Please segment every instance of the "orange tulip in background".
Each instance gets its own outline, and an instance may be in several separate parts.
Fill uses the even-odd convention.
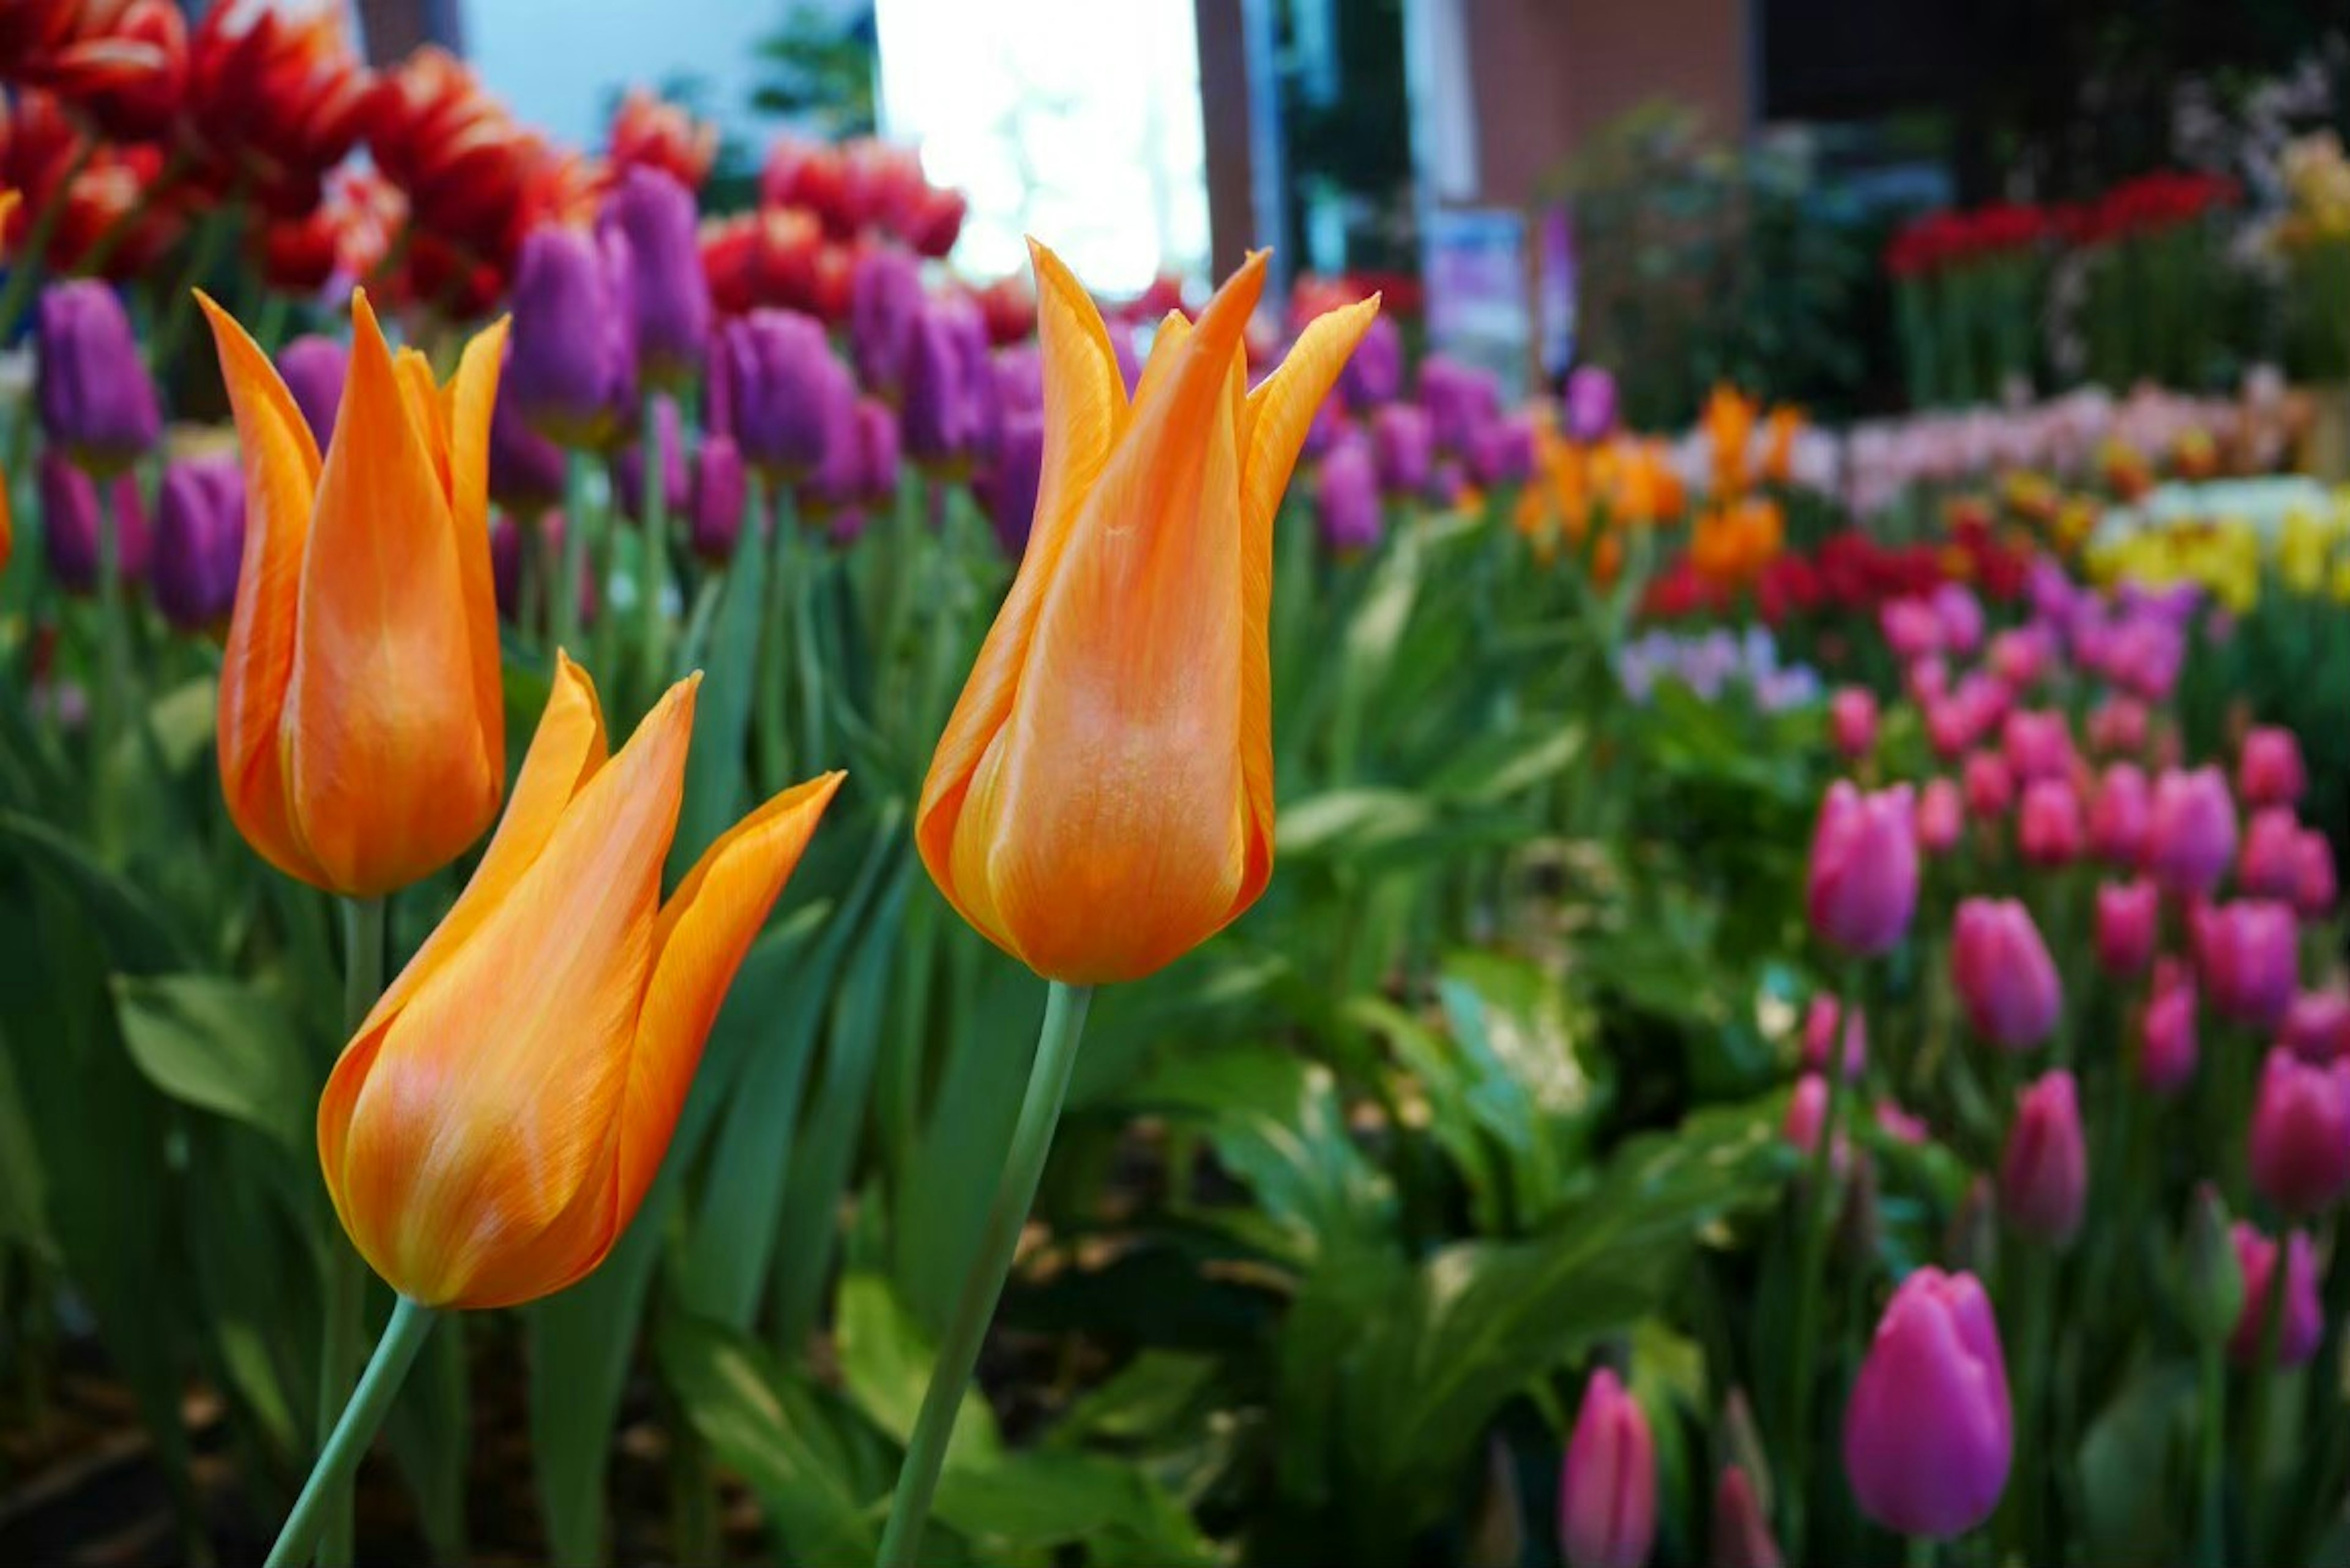
[[[662,1159],[712,1021],[737,969],[844,775],[831,773],[782,793],[719,837],[663,906],[660,880],[680,808],[698,676],[674,686],[610,760],[597,691],[585,671],[559,656],[554,689],[501,825],[466,890],[359,1027],[330,1075],[317,1115],[320,1163],[338,1213],[358,1251],[395,1290],[421,1305],[475,1309],[520,1303],[560,1290],[593,1270],[629,1225]]]
[[[929,872],[957,911],[992,940],[1046,978],[1082,985],[1140,978],[1173,961],[1246,909],[1267,885],[1274,846],[1269,643],[1274,517],[1313,415],[1378,310],[1376,298],[1333,312],[1309,325],[1284,363],[1253,392],[1245,392],[1242,337],[1263,286],[1263,256],[1252,257],[1191,325],[1171,314],[1160,328],[1130,407],[1107,336],[1090,296],[1047,248],[1033,244],[1045,369],[1046,444],[1034,527],[1016,576],[940,742],[919,804],[917,842]]]
[[[504,699],[487,533],[487,435],[504,335],[502,322],[473,337],[446,388],[413,349],[393,356],[363,295],[353,299],[354,341],[347,386],[323,464],[309,428],[266,355],[223,309],[200,296],[213,329],[243,450],[248,502],[244,554],[219,684],[219,766],[230,815],[255,850],[287,874],[347,897],[377,897],[438,870],[476,841],[495,817],[504,776]]]

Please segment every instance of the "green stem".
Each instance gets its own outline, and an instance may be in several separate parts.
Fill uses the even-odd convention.
[[[823,537],[816,535],[797,541],[794,554],[795,603],[794,619],[794,656],[800,695],[803,754],[796,771],[804,774],[816,771],[825,753],[827,730],[823,687],[823,662],[818,651],[817,617],[821,614],[823,579],[829,565]]]
[[[1908,1568],[1933,1568],[1938,1553],[1938,1543],[1932,1537],[1914,1535],[1907,1538],[1905,1543],[1905,1563]]]
[[[92,712],[91,738],[95,772],[93,792],[102,843],[111,843],[117,827],[113,783],[117,774],[112,754],[120,738],[128,711],[130,674],[122,574],[121,522],[117,503],[117,482],[111,476],[97,479],[99,550],[97,599],[101,667]]]
[[[317,1506],[321,1563],[333,1566],[352,1562],[354,1539],[352,1500],[348,1473],[338,1480],[325,1473],[325,1461],[343,1424],[338,1418],[359,1366],[367,1276],[364,1264],[345,1238],[329,1235],[326,1268],[324,1314],[317,1417],[321,1469],[305,1491],[321,1491]],[[356,1033],[383,989],[387,898],[343,900],[346,943],[344,1011],[346,1037]]]
[[[213,207],[201,226],[181,278],[167,301],[162,320],[156,333],[149,361],[159,375],[166,374],[174,361],[177,350],[195,316],[194,291],[219,264],[229,243],[234,238],[242,217],[242,185]]]
[[[640,630],[643,665],[650,691],[657,691],[665,672],[665,639],[667,628],[661,599],[667,571],[666,465],[658,391],[648,390],[644,396],[641,436],[643,482],[640,485]]]
[[[35,216],[20,245],[5,286],[0,286],[0,341],[13,337],[17,320],[41,284],[46,270],[41,262],[65,213],[72,187],[97,152],[97,138],[82,138],[82,144]],[[32,399],[26,400],[26,408],[30,409]]]
[[[954,1424],[1014,1255],[1019,1235],[1034,1200],[1076,1059],[1091,993],[1090,989],[1053,981],[1025,1095],[998,1188],[923,1400],[900,1472],[877,1560],[879,1568],[914,1568],[921,1537]]]
[[[778,481],[775,486],[767,576],[764,586],[765,610],[760,629],[758,681],[760,759],[764,778],[763,788],[768,794],[783,789],[790,774],[788,710],[789,651],[786,637],[798,527],[794,493],[788,483]],[[756,528],[765,520],[756,504],[758,481],[753,478],[754,513],[745,528]]]
[[[554,647],[576,659],[586,657],[586,650],[577,644],[580,633],[580,585],[588,563],[588,486],[589,454],[580,450],[567,450],[565,458],[565,502],[559,565],[555,582],[551,586],[550,622]]]
[[[2256,1359],[2249,1374],[2251,1391],[2247,1412],[2243,1486],[2246,1563],[2265,1563],[2269,1490],[2267,1480],[2270,1429],[2276,1390],[2286,1376],[2281,1355],[2282,1317],[2288,1293],[2291,1231],[2280,1228],[2270,1274]]]
[[[2225,1420],[2226,1397],[2223,1346],[2220,1341],[2210,1341],[2200,1345],[2201,1424],[2199,1445],[2200,1506],[2198,1561],[2199,1568],[2225,1568],[2224,1488]]]
[[[1811,1449],[1808,1416],[1814,1391],[1811,1386],[1827,1247],[1835,1226],[1840,1188],[1834,1167],[1834,1157],[1846,1085],[1840,1030],[1833,1040],[1825,1069],[1826,1104],[1810,1166],[1798,1272],[1792,1373],[1788,1387],[1783,1445],[1790,1460],[1787,1543],[1790,1561],[1804,1561],[1809,1479],[1801,1464]],[[1839,994],[1846,1010],[1865,1008],[1866,960],[1850,961]]]
[[[332,1540],[321,1541],[322,1532],[331,1529],[329,1515],[337,1499],[347,1500],[357,1468],[386,1417],[398,1390],[435,1322],[434,1311],[401,1296],[356,1388],[324,1444],[308,1478],[265,1562],[265,1568],[288,1568],[306,1560],[316,1542],[319,1563],[329,1565],[349,1562],[348,1544],[339,1555]]]

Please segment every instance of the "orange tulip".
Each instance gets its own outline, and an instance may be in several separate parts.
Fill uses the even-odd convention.
[[[1139,978],[1171,962],[1249,908],[1267,884],[1274,846],[1268,634],[1274,515],[1313,415],[1378,310],[1376,298],[1325,315],[1308,327],[1279,369],[1245,394],[1242,336],[1263,286],[1263,256],[1251,257],[1191,327],[1173,315],[1162,325],[1129,408],[1108,338],[1091,297],[1051,252],[1033,244],[1045,369],[1046,447],[1035,522],[1020,568],[940,742],[918,806],[917,843],[930,874],[960,913],[983,934],[1047,978],[1082,984]]]
[[[664,1155],[711,1025],[738,967],[844,774],[832,773],[779,794],[717,839],[663,906],[661,871],[677,825],[698,676],[675,685],[610,761],[597,691],[585,672],[558,656],[555,686],[503,821],[466,890],[366,1019],[330,1075],[317,1114],[320,1163],[339,1218],[360,1254],[400,1293],[423,1305],[476,1309],[515,1304],[558,1291],[593,1271],[630,1222]]]
[[[346,387],[323,466],[309,427],[264,350],[209,298],[199,298],[212,322],[244,452],[248,516],[244,559],[220,681],[218,754],[224,795],[237,827],[261,856],[288,874],[341,895],[375,897],[430,875],[473,844],[495,817],[504,776],[503,696],[487,524],[487,433],[504,334],[503,322],[473,337],[446,388],[413,349],[393,357],[362,294],[354,297],[355,338]]]
[[[1711,450],[1713,491],[1716,500],[1732,498],[1744,490],[1748,477],[1748,453],[1757,419],[1758,406],[1725,383],[1713,388],[1701,416]]]
[[[1762,477],[1769,483],[1783,485],[1791,483],[1794,472],[1794,443],[1803,428],[1804,421],[1801,410],[1794,406],[1783,404],[1773,407],[1767,417],[1765,447],[1762,463]]]

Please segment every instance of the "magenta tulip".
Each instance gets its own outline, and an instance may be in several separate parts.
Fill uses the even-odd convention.
[[[2033,778],[2024,789],[2017,820],[2017,844],[2025,863],[2045,868],[2069,864],[2081,855],[2085,836],[2078,795],[2068,779],[2058,777]]]
[[[2014,776],[2007,762],[1998,753],[1981,751],[1967,755],[1962,773],[1964,796],[1969,815],[1979,820],[1992,820],[2005,815],[2014,802],[2016,788]]]
[[[1842,1070],[1847,1082],[1856,1081],[1864,1072],[1866,1059],[1866,1031],[1865,1012],[1856,1007],[1846,1016],[1837,998],[1824,992],[1813,996],[1806,1015],[1801,1055],[1802,1065],[1807,1074],[1826,1072],[1835,1045],[1841,1022]]]
[[[1827,942],[1849,953],[1865,956],[1885,953],[1901,941],[1915,910],[1918,878],[1911,789],[1906,784],[1866,795],[1846,780],[1833,784],[1824,802],[1812,846],[1807,889],[1807,908],[1812,928]]]
[[[2295,899],[2301,879],[2302,829],[2291,807],[2271,805],[2254,811],[2242,837],[2236,872],[2237,889],[2245,896],[2290,903]]]
[[[2100,858],[2118,867],[2137,867],[2143,859],[2151,815],[2151,791],[2144,772],[2133,763],[2118,762],[2108,766],[2100,778],[2089,808],[2088,835],[2091,850]]]
[[[1863,688],[1846,687],[1835,691],[1830,705],[1831,732],[1837,750],[1847,761],[1859,761],[1875,750],[1879,723],[1878,707],[1874,694]]]
[[[2191,970],[2178,960],[2165,958],[2157,963],[2150,994],[2140,1019],[2136,1067],[2140,1084],[2152,1094],[2166,1096],[2178,1091],[2192,1078],[2199,1058],[2197,1031],[2199,998]]]
[[[1971,1027],[1979,1034],[2010,1050],[2026,1049],[2042,1042],[2055,1025],[2062,1005],[2062,985],[2047,950],[2027,909],[2018,900],[1970,898],[1957,910],[1950,958],[1951,978]]]
[[[2116,978],[2139,973],[2150,963],[2158,942],[2159,920],[2159,890],[2150,879],[2141,877],[2126,882],[2101,884],[2096,892],[2095,946],[2101,969]]]
[[[2282,1023],[2298,987],[2297,927],[2293,911],[2285,905],[2257,899],[2241,899],[2224,904],[2198,907],[2190,912],[2191,933],[2199,979],[2216,1011],[2230,1022],[2271,1030]]]
[[[1656,1469],[1651,1432],[1645,1414],[1611,1370],[1602,1368],[1592,1375],[1566,1450],[1561,1485],[1560,1537],[1564,1555],[1570,1568],[1639,1568],[1649,1553],[1656,1532]]]
[[[1960,838],[1964,820],[1964,805],[1959,787],[1948,778],[1937,777],[1927,782],[1919,795],[1917,812],[1917,832],[1919,849],[1937,856],[1951,851]]]
[[[2289,1009],[2281,1031],[2281,1041],[2307,1061],[2324,1063],[2350,1057],[2350,993],[2339,989],[2300,992]]]
[[[2003,1356],[1991,1303],[1974,1275],[1924,1266],[1903,1280],[1879,1322],[1853,1388],[1844,1424],[1843,1456],[1849,1483],[1863,1512],[1880,1526],[1905,1535],[1947,1540],[1972,1529],[1990,1515],[2003,1490],[2012,1456],[2012,1422]]]
[[[2225,875],[2235,853],[2237,831],[2235,809],[2225,779],[2215,767],[2205,767],[2193,772],[2166,771],[2156,783],[2147,829],[2147,867],[2166,890],[2184,896],[2208,895]]]
[[[2313,1245],[2306,1232],[2291,1231],[2286,1244],[2284,1298],[2279,1321],[2275,1364],[2283,1367],[2304,1364],[2315,1354],[2323,1336],[2324,1324]],[[2243,1303],[2229,1344],[2230,1356],[2241,1366],[2260,1363],[2277,1263],[2278,1244],[2241,1220],[2231,1230],[2243,1285]]]
[[[2264,1061],[2250,1130],[2250,1166],[2254,1189],[2278,1210],[2290,1214],[2312,1214],[2334,1205],[2350,1187],[2350,1063],[2312,1064],[2282,1045],[2272,1049]]]
[[[2004,1147],[1999,1175],[1999,1195],[2002,1215],[2019,1234],[2059,1248],[2069,1245],[2079,1231],[2085,1210],[2087,1188],[2086,1155],[2074,1076],[2060,1068],[2045,1075],[2023,1092]]]
[[[2114,696],[2108,698],[2090,713],[2085,729],[2091,748],[2106,756],[2135,755],[2144,750],[2149,731],[2148,711],[2143,702],[2127,696]]]
[[[2002,750],[2015,776],[2023,781],[2070,778],[2076,759],[2068,722],[2063,712],[2053,711],[2018,711],[2008,714],[2002,728]]]
[[[1724,1466],[1715,1492],[1708,1568],[1783,1568],[1783,1561],[1754,1490],[1742,1469],[1735,1463]]]
[[[2296,735],[2287,729],[2259,726],[2246,734],[2239,761],[2238,787],[2244,803],[2250,806],[2291,805],[2298,802],[2307,787],[2306,771]]]
[[[2296,851],[2297,875],[2293,897],[2294,910],[2305,919],[2319,920],[2330,916],[2338,898],[2335,861],[2331,842],[2324,833],[2311,828],[2301,833]]]

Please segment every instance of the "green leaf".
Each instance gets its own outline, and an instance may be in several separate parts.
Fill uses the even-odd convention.
[[[843,1276],[836,1300],[836,1334],[843,1383],[850,1397],[874,1424],[901,1444],[910,1443],[936,1357],[935,1345],[879,1274],[854,1272]],[[967,1390],[951,1437],[945,1462],[948,1469],[982,1467],[1000,1461],[1003,1452],[992,1409],[976,1384]]]
[[[1548,719],[1523,730],[1480,737],[1428,779],[1423,788],[1428,795],[1471,805],[1496,806],[1544,784],[1567,770],[1582,754],[1586,738],[1582,727]]]
[[[946,1471],[935,1497],[936,1519],[973,1542],[981,1562],[993,1563],[1074,1542],[1085,1542],[1093,1563],[1159,1568],[1191,1568],[1218,1562],[1216,1552],[1181,1506],[1139,1469],[1097,1456],[1047,1450],[1018,1454],[989,1468]]]
[[[182,967],[186,956],[180,941],[143,890],[99,864],[85,846],[41,820],[11,812],[0,812],[0,842],[15,848],[27,864],[73,898],[103,941],[113,967],[130,973],[153,973]]]
[[[2174,1472],[2172,1459],[2182,1451],[2198,1416],[2196,1367],[2186,1362],[2139,1367],[2123,1385],[2090,1427],[2079,1451],[2082,1561],[2095,1563],[2151,1563],[2180,1560],[2186,1544],[2169,1528],[2177,1498],[2195,1495],[2190,1479]]]
[[[35,1136],[10,1055],[0,1052],[0,1241],[25,1248],[44,1260],[54,1261],[57,1246],[47,1227],[46,1180]]]
[[[244,982],[215,975],[120,976],[114,987],[123,1039],[132,1059],[150,1081],[175,1099],[259,1130],[289,1151],[301,1152],[311,1141],[314,1085],[300,1043],[276,1001]]]
[[[725,567],[726,578],[710,643],[708,678],[699,697],[681,805],[668,868],[671,878],[681,877],[740,814],[747,798],[746,752],[765,597],[766,550],[759,526],[744,526],[735,555]]]

